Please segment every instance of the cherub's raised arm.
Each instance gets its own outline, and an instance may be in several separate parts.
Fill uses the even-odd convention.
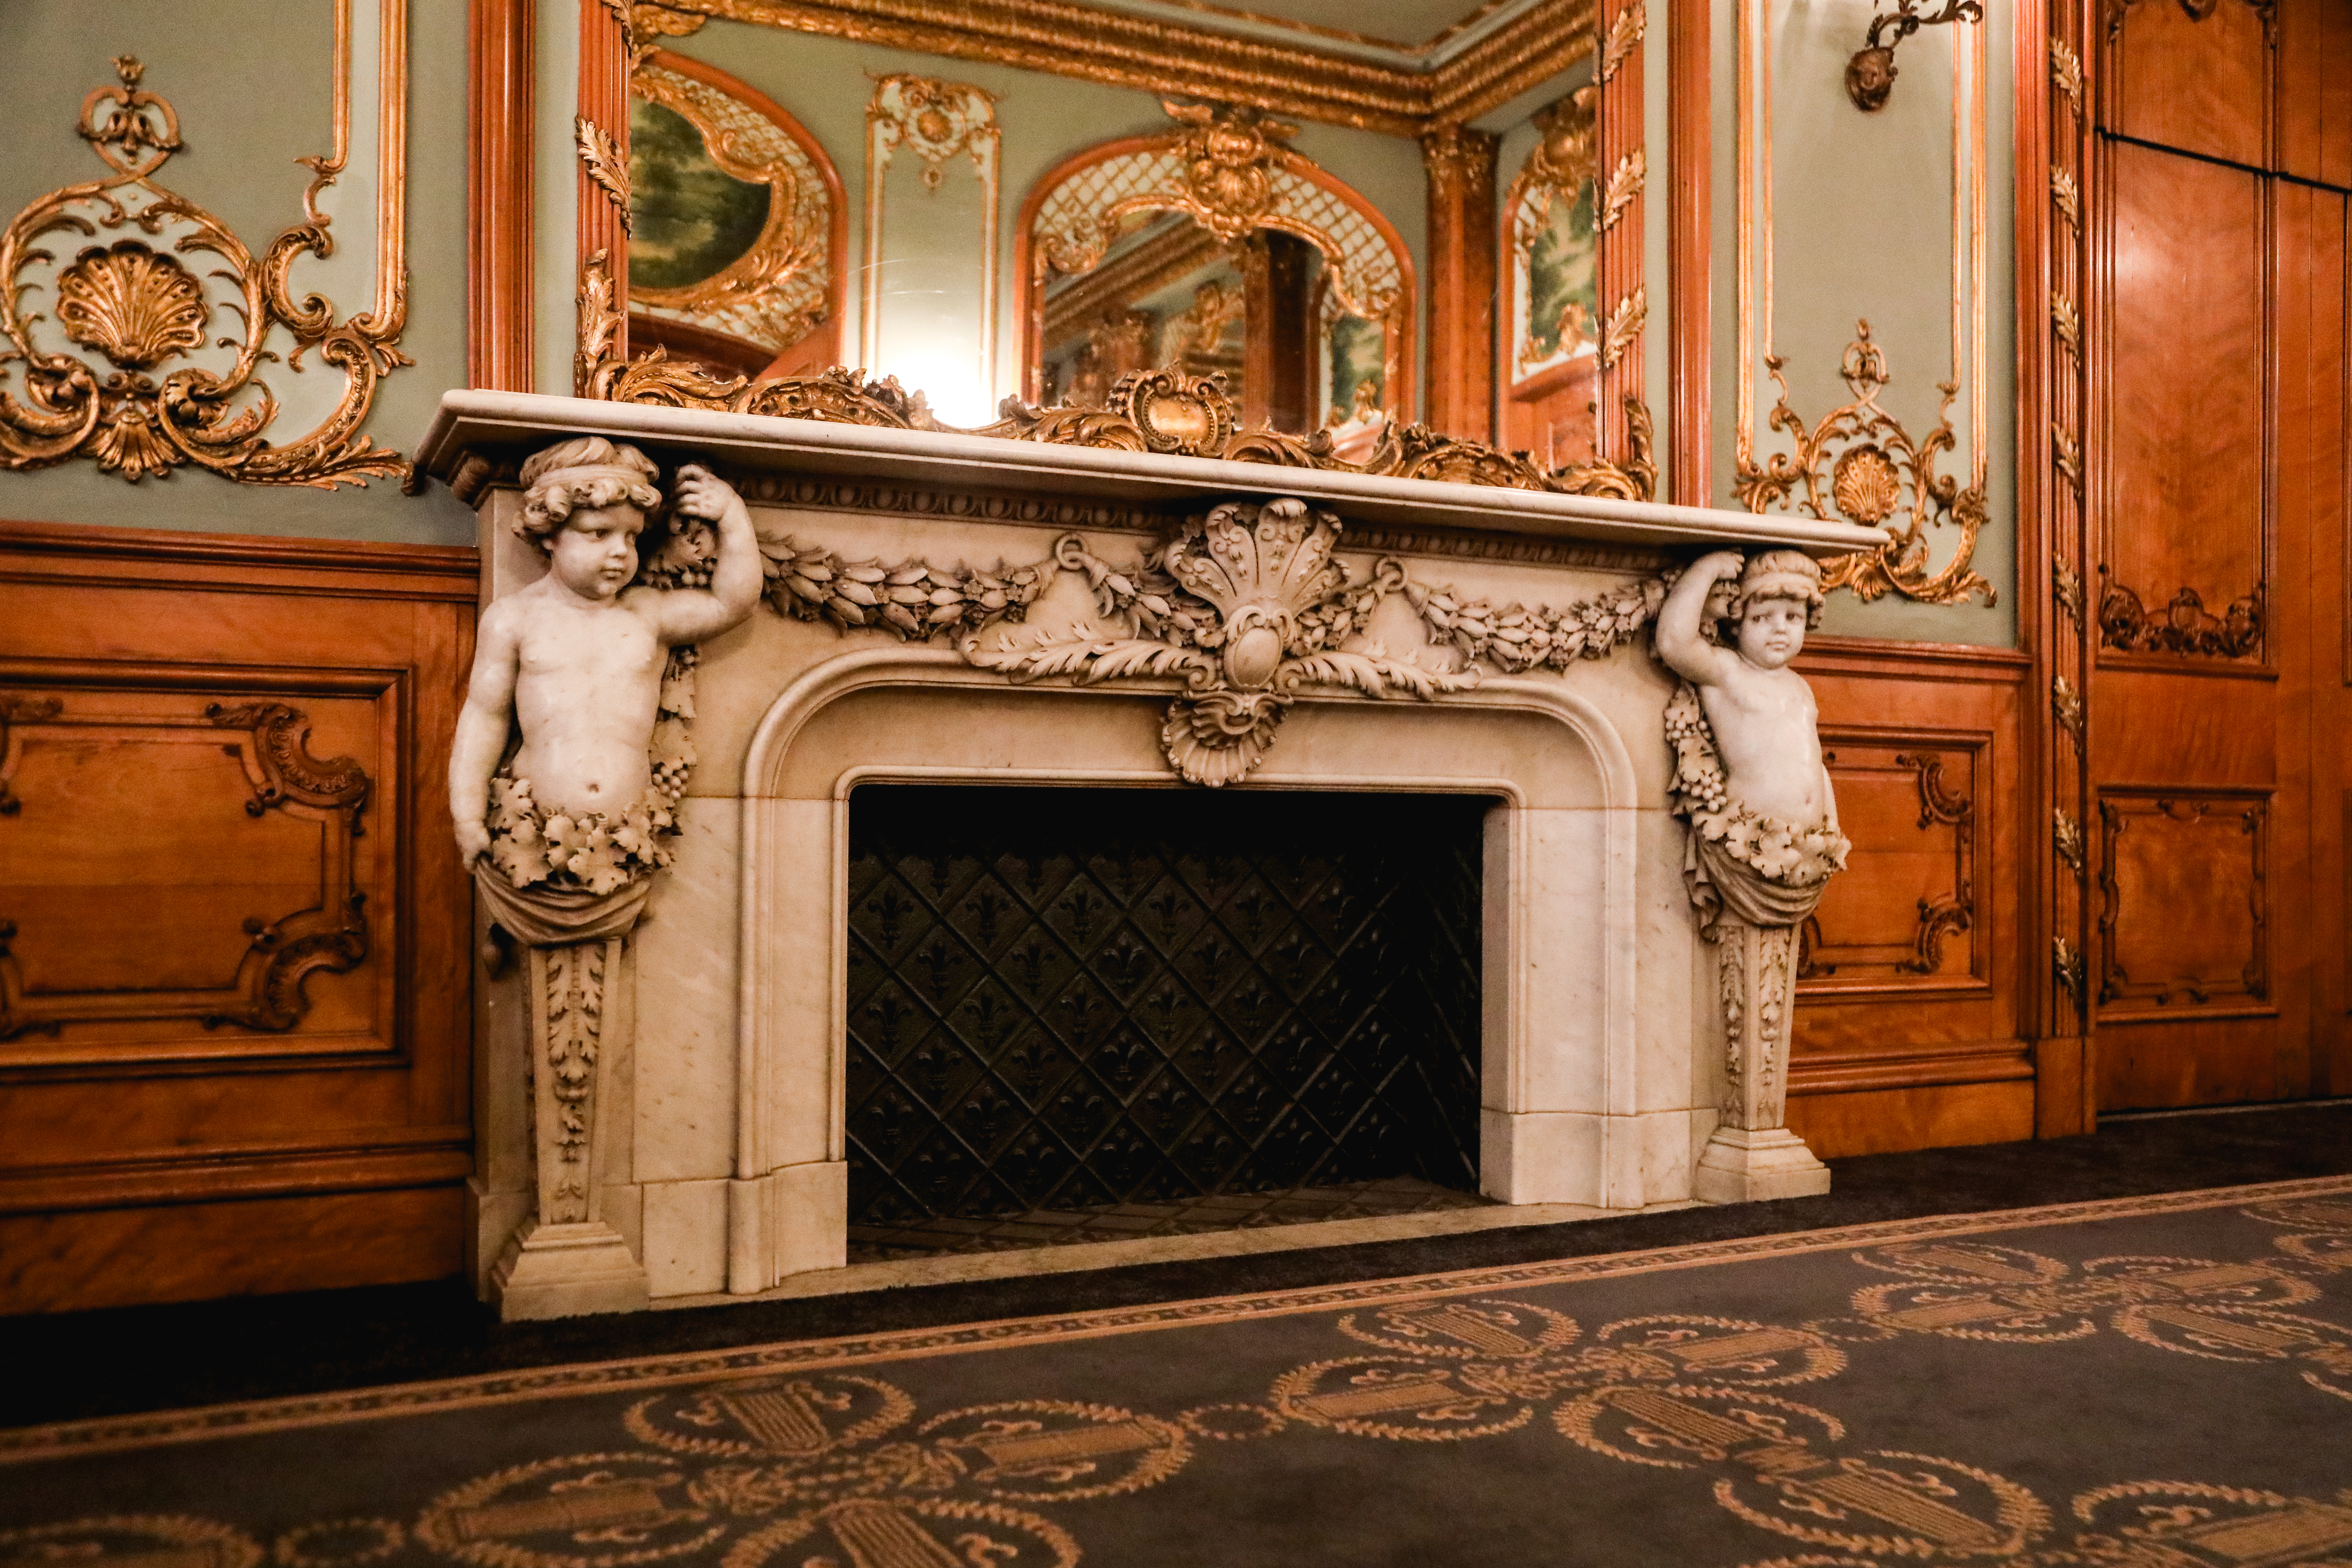
[[[518,666],[520,626],[506,606],[494,604],[483,618],[478,633],[477,653],[465,700],[456,725],[448,773],[450,812],[461,856],[469,863],[488,847],[487,818],[488,784],[504,752],[510,727]]]
[[[698,465],[680,468],[677,508],[679,514],[712,521],[719,534],[718,553],[709,589],[666,591],[656,596],[660,634],[670,645],[698,642],[737,626],[750,615],[760,598],[763,582],[759,546],[746,506],[733,488]]]
[[[1702,685],[1720,682],[1725,664],[1736,656],[1706,641],[1700,629],[1710,591],[1718,581],[1737,577],[1746,563],[1736,552],[1720,551],[1703,557],[1684,573],[1670,590],[1654,620],[1653,636],[1659,657],[1679,675]]]

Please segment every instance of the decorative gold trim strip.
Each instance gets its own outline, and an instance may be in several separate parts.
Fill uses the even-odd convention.
[[[1436,122],[1473,120],[1573,65],[1592,48],[1593,0],[1535,6],[1432,70],[1422,71],[1057,0],[664,0],[668,10],[1039,71],[1110,85],[1257,108],[1315,121],[1417,137]]]

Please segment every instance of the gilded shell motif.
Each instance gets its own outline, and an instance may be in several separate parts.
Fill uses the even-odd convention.
[[[143,370],[173,356],[203,347],[209,311],[200,283],[173,257],[159,254],[139,240],[124,239],[109,247],[90,247],[57,275],[58,321],[72,341],[100,350],[118,365]]]

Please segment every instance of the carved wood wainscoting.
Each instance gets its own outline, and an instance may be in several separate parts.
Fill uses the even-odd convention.
[[[2005,650],[1820,638],[1801,662],[1820,702],[1822,738],[1853,854],[1803,931],[1788,1121],[1819,1154],[1833,1155],[2032,1137],[2034,1127],[2035,1068],[2019,990],[2021,757],[2025,656]]]
[[[2352,383],[2347,350],[2347,200],[2352,200],[2352,12],[2336,0],[2224,0],[2200,5],[2111,3],[2094,38],[2087,225],[2093,262],[2079,346],[2068,301],[2053,297],[2063,349],[2088,361],[2090,576],[2062,607],[2089,617],[2088,788],[2074,864],[2091,921],[2075,984],[2095,1032],[2098,1104],[2110,1110],[2352,1093],[2352,1051],[2347,1051],[2344,830],[2352,802],[2347,719],[2347,418]],[[2086,720],[2078,699],[2054,710],[2079,744]]]
[[[474,551],[0,524],[0,1314],[431,1278],[460,1268],[463,1180],[470,1169],[468,893],[436,803],[472,636],[478,573]]]

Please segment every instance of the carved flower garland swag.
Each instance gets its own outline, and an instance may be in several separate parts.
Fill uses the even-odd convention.
[[[1676,572],[1560,607],[1501,605],[1407,581],[1402,563],[1384,558],[1360,581],[1330,557],[1341,524],[1294,500],[1259,505],[1228,504],[1188,521],[1135,568],[1123,570],[1090,552],[1077,534],[1061,537],[1048,561],[992,570],[853,561],[786,537],[761,537],[765,600],[776,613],[850,631],[878,628],[909,643],[953,637],[965,658],[1019,682],[1057,677],[1083,685],[1129,676],[1179,676],[1187,683],[1161,733],[1171,763],[1192,781],[1214,786],[1244,778],[1262,757],[1283,711],[1302,688],[1323,687],[1423,699],[1475,686],[1478,663],[1509,675],[1607,657],[1651,623]],[[672,649],[649,751],[654,785],[619,814],[550,814],[532,798],[530,781],[500,773],[490,784],[491,860],[515,886],[607,894],[670,864],[679,805],[696,761],[689,735],[698,651],[689,645]],[[1825,824],[1810,831],[1765,817],[1728,798],[1725,776],[1696,692],[1685,683],[1666,710],[1667,738],[1676,755],[1672,800],[1695,830],[1766,879],[1793,888],[1817,885],[1843,867],[1845,841]],[[1100,617],[1059,636],[984,648],[979,635],[1000,623],[1021,623],[1060,572],[1084,574]],[[632,584],[665,588],[707,586],[716,557],[716,531],[699,520],[674,519]],[[1402,595],[1433,642],[1457,653],[1462,666],[1448,671],[1391,657],[1376,643],[1350,647],[1391,594]]]

